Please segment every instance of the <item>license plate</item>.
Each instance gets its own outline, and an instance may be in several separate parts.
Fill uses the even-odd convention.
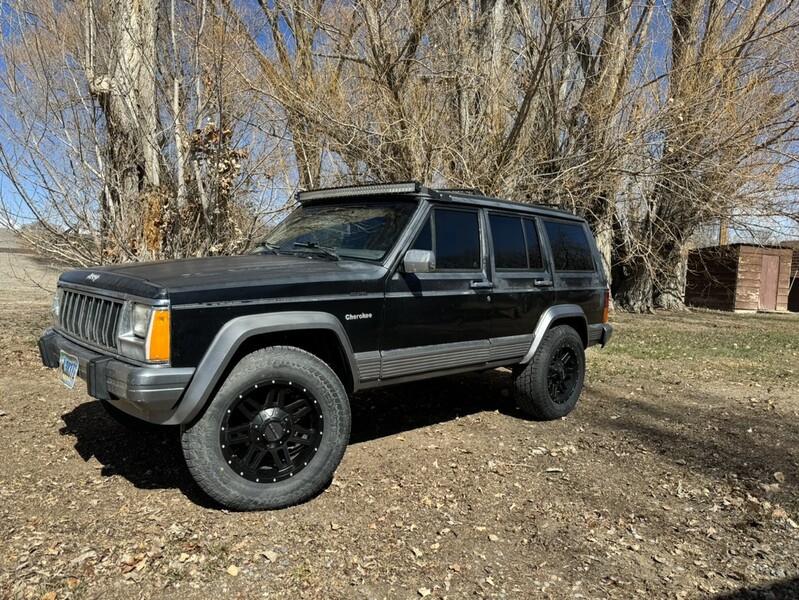
[[[60,355],[59,366],[61,382],[70,389],[73,389],[75,384],[79,369],[79,362],[77,358],[61,350]]]

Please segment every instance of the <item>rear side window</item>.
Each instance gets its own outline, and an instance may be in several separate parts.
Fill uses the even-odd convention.
[[[522,220],[518,217],[513,217],[491,214],[489,218],[491,229],[495,259],[496,269],[526,269],[528,266],[527,253],[524,234],[522,227]]]
[[[489,220],[491,228],[496,268],[500,270],[507,269],[522,269],[543,270],[543,262],[535,223],[532,219],[493,214],[489,214]]]
[[[436,258],[436,268],[454,270],[481,270],[480,234],[478,216],[477,212],[472,212],[442,209],[435,209],[433,214],[432,221],[428,220],[414,243],[413,248],[423,250],[433,250]]]
[[[593,271],[595,267],[590,246],[583,226],[578,224],[553,221],[544,221],[551,248],[556,271]]]

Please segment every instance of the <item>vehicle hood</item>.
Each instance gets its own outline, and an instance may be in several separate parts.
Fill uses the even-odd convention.
[[[61,275],[61,283],[152,299],[169,298],[173,304],[232,301],[270,297],[300,295],[304,296],[332,293],[348,293],[367,290],[380,281],[387,270],[382,266],[353,260],[332,260],[317,256],[297,256],[259,254],[253,255],[211,257],[127,264],[71,271]]]

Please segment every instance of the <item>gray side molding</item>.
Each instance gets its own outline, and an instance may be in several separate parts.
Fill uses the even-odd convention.
[[[545,334],[549,330],[550,326],[555,320],[566,317],[576,317],[581,318],[587,325],[587,320],[583,310],[579,305],[569,304],[564,304],[550,307],[543,312],[534,330],[532,344],[522,360],[521,359],[520,364],[527,364],[533,357],[541,343]]]
[[[322,312],[291,311],[287,312],[243,316],[231,320],[222,327],[212,342],[196,369],[195,374],[175,412],[164,424],[184,424],[190,422],[203,408],[233,356],[244,341],[251,337],[267,333],[308,329],[326,329],[335,333],[346,354],[355,384],[359,382],[359,371],[353,356],[353,351],[345,331],[339,320],[331,314]]]

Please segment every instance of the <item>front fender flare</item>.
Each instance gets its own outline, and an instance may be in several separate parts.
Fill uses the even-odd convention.
[[[185,424],[191,422],[203,409],[239,347],[248,339],[254,336],[270,333],[312,329],[324,329],[332,331],[338,339],[346,355],[354,382],[359,381],[359,373],[350,342],[340,321],[330,313],[306,311],[292,311],[244,316],[233,319],[224,325],[217,334],[195,370],[195,374],[175,411],[164,424]]]

